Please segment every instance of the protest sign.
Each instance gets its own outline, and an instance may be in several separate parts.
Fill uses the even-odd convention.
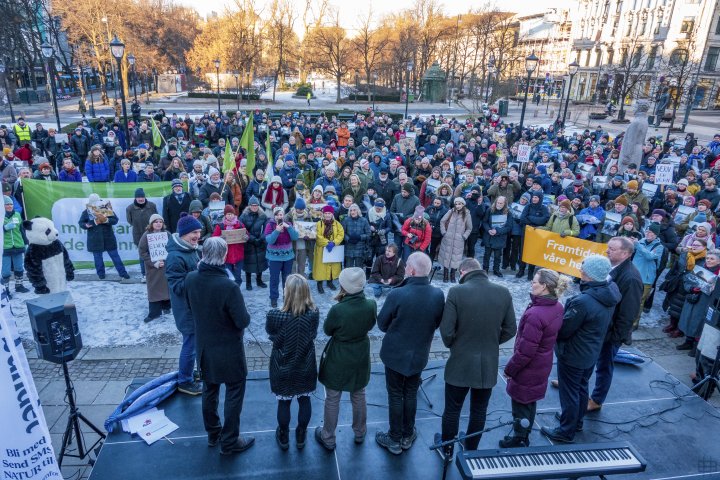
[[[605,255],[606,245],[579,239],[574,237],[562,237],[558,234],[549,231],[535,229],[526,225],[522,256],[523,262],[550,269],[576,277],[580,277],[580,267],[585,257],[595,254]]]
[[[671,163],[661,163],[656,165],[655,178],[655,184],[660,185],[669,185],[673,184],[673,177],[674,165]]]
[[[166,247],[168,240],[168,232],[158,232],[156,233],[148,233],[147,236],[148,246],[151,262],[154,263],[160,261],[164,261],[167,257],[167,252]]]
[[[530,160],[531,147],[527,144],[522,144],[517,147],[519,148],[518,149],[517,160],[522,163],[527,162]]]
[[[344,261],[344,251],[345,247],[343,245],[339,245],[334,247],[330,253],[327,248],[323,248],[323,254],[322,263],[340,263]]]
[[[297,221],[294,226],[298,232],[299,239],[316,239],[317,233],[317,225],[315,222]]]
[[[222,238],[226,241],[228,245],[246,243],[248,239],[248,234],[247,229],[243,228],[238,229],[228,230],[222,230],[221,233]]]

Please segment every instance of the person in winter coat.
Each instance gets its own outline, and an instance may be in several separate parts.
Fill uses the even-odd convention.
[[[702,352],[701,337],[704,333],[703,327],[708,331],[711,327],[705,323],[713,291],[714,285],[703,281],[697,275],[687,275],[684,280],[684,288],[688,292],[680,316],[679,329],[686,333],[686,342],[675,347],[679,350],[683,350],[690,346],[688,355],[696,358],[698,364],[702,363],[699,357],[705,354]],[[707,252],[703,268],[717,276],[720,271],[720,256],[717,251]],[[712,361],[708,367],[703,369],[710,373]],[[699,350],[702,355],[697,355]]]
[[[123,158],[120,163],[121,169],[115,172],[113,181],[116,183],[126,183],[137,182],[138,179],[135,171],[131,169],[131,163],[129,159]]]
[[[695,339],[700,333],[699,319],[689,317],[690,309],[685,309],[689,298],[698,297],[694,300],[699,300],[698,292],[693,290],[698,286],[698,282],[691,278],[693,270],[696,266],[705,268],[707,253],[707,244],[701,239],[696,239],[690,245],[688,251],[683,254],[678,262],[678,271],[682,272],[678,284],[676,293],[671,297],[669,311],[672,323],[677,325],[676,329],[685,335],[685,342],[677,346],[677,350],[690,350],[694,347]],[[677,272],[673,268],[665,278],[676,278],[672,274]],[[671,335],[672,338],[681,335]],[[682,315],[684,309],[686,315]]]
[[[507,436],[499,442],[500,448],[529,447],[529,435],[536,416],[537,402],[544,398],[553,362],[553,352],[558,332],[562,326],[564,311],[562,304],[558,301],[569,284],[569,280],[556,272],[548,269],[539,269],[532,281],[530,297],[531,302],[520,319],[516,336],[513,354],[503,370],[507,381],[506,390],[512,401],[512,412],[514,423],[512,436]],[[522,419],[527,419],[531,426],[524,428],[521,424]]]
[[[291,274],[294,261],[293,241],[298,240],[298,233],[292,224],[286,222],[284,218],[284,211],[282,207],[276,206],[273,212],[273,218],[265,224],[264,235],[267,243],[266,254],[270,272],[270,299],[272,308],[276,308],[279,295],[279,285],[281,280],[284,289],[287,277]]]
[[[324,421],[322,426],[318,426],[315,431],[315,438],[325,449],[334,450],[336,443],[335,432],[337,425],[342,392],[349,392],[352,406],[352,428],[356,445],[363,443],[367,429],[366,423],[367,411],[365,396],[365,390],[370,378],[370,342],[368,334],[375,324],[377,316],[377,306],[374,300],[366,298],[363,292],[365,285],[365,272],[361,268],[352,267],[343,270],[340,274],[340,290],[336,298],[339,302],[330,308],[322,329],[330,338],[321,357],[319,369],[319,380],[325,387]]]
[[[502,278],[501,265],[502,252],[507,243],[507,238],[512,232],[514,221],[512,215],[510,215],[506,198],[502,196],[497,196],[490,208],[486,211],[483,219],[484,241],[485,247],[483,259],[483,269],[489,273],[491,255],[493,258],[493,274]]]
[[[562,326],[558,333],[555,351],[558,360],[557,367],[559,379],[561,413],[559,426],[555,428],[542,427],[540,432],[556,443],[569,443],[573,441],[576,431],[581,428],[588,401],[588,382],[599,354],[615,308],[621,297],[617,285],[607,280],[611,267],[610,261],[601,255],[592,255],[585,258],[581,266],[581,276],[580,293],[566,302]]]
[[[403,239],[401,258],[406,261],[410,254],[414,252],[427,252],[432,236],[432,232],[430,224],[424,216],[424,210],[422,206],[418,205],[415,209],[411,218],[407,218],[403,224],[400,232]]]
[[[522,252],[524,243],[525,227],[529,226],[533,228],[538,228],[544,226],[548,221],[550,217],[550,213],[548,207],[543,204],[543,195],[541,191],[531,191],[531,196],[530,203],[523,211],[520,217],[520,223],[522,224],[521,233],[520,258],[519,269],[515,276],[517,278],[522,278],[525,274],[526,266],[528,269],[528,280],[532,280],[535,272],[535,266],[522,262]]]
[[[415,210],[420,204],[418,197],[415,196],[414,189],[411,183],[407,182],[402,186],[401,193],[394,196],[390,209],[390,213],[395,214],[400,224],[404,224],[406,220],[412,217]]]
[[[449,279],[454,284],[456,279],[456,272],[463,258],[465,243],[472,230],[472,220],[470,216],[470,212],[466,207],[466,202],[461,196],[454,199],[454,208],[448,211],[440,221],[441,233],[443,237],[441,242],[438,260],[443,268],[443,282],[447,283]]]
[[[336,289],[333,280],[339,277],[342,267],[340,262],[335,262],[325,263],[323,260],[323,254],[325,249],[331,253],[335,246],[339,245],[343,242],[345,234],[341,223],[334,218],[334,208],[328,205],[322,208],[323,219],[317,222],[317,236],[315,244],[314,260],[313,265],[313,278],[317,283],[318,293],[325,294],[322,284],[323,280],[331,291]]]
[[[14,208],[14,204],[12,198],[3,195],[5,213],[3,226],[4,234],[3,238],[4,244],[2,258],[2,282],[3,286],[9,288],[11,274],[14,274],[15,282],[15,293],[28,293],[29,289],[23,285],[24,265],[24,257],[26,242],[25,233],[21,216]]]
[[[510,233],[507,237],[507,242],[503,250],[502,263],[502,269],[510,269],[515,272],[519,263],[521,263],[522,247],[522,238],[524,227],[520,220],[523,212],[529,203],[532,197],[530,192],[526,192],[522,194],[517,203],[512,205],[509,211],[512,217],[512,229]],[[515,209],[518,205],[522,207],[522,210]]]
[[[473,185],[470,190],[466,198],[466,206],[469,210],[472,223],[472,230],[470,235],[466,241],[467,257],[471,258],[475,258],[476,246],[477,240],[483,232],[483,220],[486,212],[490,206],[486,198],[483,197],[482,188],[478,185]]]
[[[431,229],[431,241],[429,255],[434,262],[437,258],[442,240],[441,223],[442,219],[448,211],[448,208],[441,198],[436,197],[426,211]]]
[[[268,187],[268,183],[265,179],[265,173],[263,169],[259,169],[255,171],[255,175],[253,179],[249,183],[245,194],[247,198],[254,196],[259,199],[262,198],[265,192]]]
[[[242,275],[245,253],[245,243],[227,244],[227,252],[225,264],[226,269],[232,274],[234,280],[238,285],[242,286]],[[216,225],[212,233],[212,237],[217,237],[222,236],[222,231],[235,230],[246,228],[244,224],[239,220],[232,205],[225,205],[223,212],[223,220],[220,224]]]
[[[717,350],[720,345],[720,331],[717,327],[705,322],[701,327],[701,332],[696,351],[696,372],[690,375],[694,385],[696,384],[706,376],[712,374],[714,360],[717,354]],[[692,293],[700,295],[696,303],[688,305],[689,311],[686,313],[693,318],[698,314],[702,320],[707,312],[711,300],[712,290],[715,284],[707,284],[693,287],[693,289],[700,287],[700,292],[694,291]],[[707,253],[706,258],[705,269],[716,275],[720,274],[720,253],[715,251]]]
[[[630,216],[625,216],[622,220],[618,231],[616,236],[628,238],[635,241],[639,240],[643,238],[642,234],[638,231],[637,226],[634,219]]]
[[[107,159],[99,146],[95,145],[88,155],[85,164],[85,174],[89,182],[106,182],[110,181],[110,168]]]
[[[136,246],[139,246],[140,238],[150,226],[150,219],[153,214],[158,214],[157,207],[155,203],[147,200],[143,188],[139,188],[135,191],[133,203],[126,207],[126,220],[132,226],[133,240]],[[141,273],[144,277],[146,273],[145,264],[141,259]],[[163,226],[164,229],[164,221]]]
[[[415,425],[415,415],[417,407],[417,392],[421,384],[421,373],[427,364],[434,333],[443,318],[444,294],[439,288],[431,286],[429,276],[432,266],[432,261],[425,253],[417,252],[410,255],[406,270],[407,277],[389,293],[379,314],[377,320],[379,330],[385,333],[380,352],[380,357],[384,365],[389,408],[388,412],[390,429],[386,432],[378,431],[375,437],[377,443],[392,453],[397,455],[410,448],[417,436]]]
[[[462,261],[459,267],[461,277],[458,285],[449,290],[443,312],[443,317],[439,327],[443,343],[451,351],[444,372],[445,388],[445,405],[442,421],[442,433],[436,433],[434,443],[450,440],[458,434],[460,415],[466,396],[470,392],[470,413],[467,434],[479,432],[484,428],[487,410],[492,391],[497,382],[499,362],[499,345],[513,338],[517,329],[512,297],[507,288],[491,283],[477,260],[468,258]],[[477,450],[481,435],[465,440],[465,449]],[[449,446],[442,450],[445,458],[452,458],[453,448]]]
[[[377,197],[374,202],[373,207],[368,210],[368,219],[370,230],[370,240],[369,244],[373,257],[382,257],[388,244],[388,235],[392,230],[392,220],[386,209],[386,201],[381,197]]]
[[[637,213],[638,217],[644,217],[650,213],[649,206],[649,201],[645,195],[639,189],[639,185],[637,180],[632,180],[626,183],[626,190],[623,196],[627,201],[628,206],[636,203],[639,205]]]
[[[385,290],[390,290],[399,284],[403,280],[405,273],[405,264],[400,257],[397,246],[391,243],[386,245],[384,254],[377,256],[373,264],[368,282],[372,288],[376,299],[380,298]]]
[[[655,283],[657,273],[660,268],[660,263],[665,251],[662,243],[658,237],[660,233],[660,224],[652,223],[646,231],[643,239],[635,242],[635,253],[633,257],[633,263],[640,273],[643,285],[643,291],[640,305],[644,305]],[[633,323],[633,330],[638,329],[642,309],[639,309],[635,320]]]
[[[216,168],[211,167],[208,173],[208,179],[200,189],[198,199],[202,202],[204,207],[207,207],[209,203],[209,198],[212,193],[219,193],[225,204],[234,205],[234,200],[232,196],[231,189],[222,187],[226,184],[222,181],[220,172]],[[177,180],[173,180],[174,183]]]
[[[275,207],[282,207],[284,211],[287,207],[289,202],[287,193],[283,188],[281,179],[278,175],[273,176],[269,185],[262,197],[261,204],[265,211],[266,215],[271,216]]]
[[[68,158],[64,158],[62,163],[62,167],[59,172],[58,177],[58,181],[73,182],[82,182],[82,175],[77,167],[73,163],[72,159]]]
[[[354,202],[350,207],[347,215],[341,222],[344,232],[345,257],[344,264],[344,268],[353,267],[357,267],[364,268],[366,257],[369,250],[369,243],[371,231],[369,223],[367,219],[361,215],[360,207]]]
[[[250,197],[248,204],[240,217],[240,222],[245,225],[248,232],[248,240],[245,245],[243,269],[246,277],[246,290],[252,290],[252,273],[256,274],[256,282],[258,287],[263,288],[267,288],[267,284],[262,281],[262,273],[268,268],[266,254],[267,244],[264,233],[265,227],[267,220],[264,210],[260,208],[260,203],[256,197]]]
[[[201,246],[206,240],[212,236],[214,231],[214,226],[208,216],[203,213],[203,209],[202,204],[199,200],[193,200],[190,204],[189,210],[189,214],[197,219],[202,225],[201,233],[201,237],[199,242]],[[219,221],[216,225],[220,223]]]
[[[182,214],[188,212],[192,199],[188,193],[184,192],[182,182],[177,179],[171,182],[172,189],[172,193],[163,198],[163,212],[162,214],[165,221],[165,225],[169,232],[173,233],[176,231],[176,227]]]
[[[312,299],[308,282],[301,274],[291,274],[286,279],[283,297],[283,306],[279,309],[272,309],[267,313],[265,329],[272,344],[272,351],[270,356],[269,375],[271,390],[278,400],[277,412],[278,426],[276,433],[276,439],[281,449],[287,450],[289,446],[290,409],[293,398],[298,402],[298,416],[295,434],[297,448],[302,449],[305,445],[307,428],[312,415],[311,396],[317,388],[317,373],[315,343],[319,322],[319,311]]]
[[[316,232],[308,229],[298,229],[297,222],[313,223],[315,220],[312,216],[308,208],[304,199],[300,197],[296,197],[293,210],[285,216],[285,222],[295,225],[298,232],[298,239],[294,242],[293,247],[295,258],[292,272],[307,278],[306,270],[309,262],[310,272],[312,272],[312,267],[314,255]]]
[[[591,241],[595,241],[597,233],[597,228],[604,222],[605,216],[605,210],[600,205],[600,198],[596,194],[589,197],[589,206],[581,210],[576,218],[580,217],[584,220],[579,220],[581,227],[579,235],[579,238]]]
[[[113,211],[109,201],[102,201],[98,195],[93,193],[89,197],[88,203],[79,220],[80,228],[87,231],[87,250],[93,254],[95,268],[98,276],[101,280],[105,278],[105,267],[103,259],[103,252],[107,252],[121,278],[126,279],[130,278],[119,255],[117,248],[117,241],[112,226],[117,224],[119,220]]]
[[[240,437],[240,418],[246,385],[247,369],[243,340],[244,330],[250,323],[250,318],[239,286],[228,277],[224,265],[227,252],[227,243],[219,237],[206,240],[203,250],[203,257],[196,271],[188,273],[184,283],[188,308],[195,321],[198,363],[203,375],[202,406],[204,425],[208,435],[208,445],[213,446],[220,443],[220,455],[229,455],[243,452],[254,444],[254,437]],[[221,424],[218,414],[218,403],[221,384],[225,384],[224,420]]]
[[[147,323],[159,317],[164,313],[169,313],[171,308],[168,284],[165,274],[165,260],[152,261],[149,250],[148,234],[166,232],[163,217],[156,213],[153,213],[148,220],[148,223],[138,242],[138,248],[141,261],[147,278],[146,283],[149,310],[148,314],[143,321]]]
[[[513,203],[517,197],[519,197],[522,191],[522,185],[516,180],[511,180],[507,170],[501,170],[494,178],[492,184],[487,191],[487,195],[492,201],[499,196],[504,196],[508,202]]]
[[[579,234],[580,228],[579,224],[572,211],[571,202],[566,199],[559,202],[557,211],[551,215],[546,225],[538,228],[544,230],[550,231],[558,234],[562,237],[570,236],[577,237]]]

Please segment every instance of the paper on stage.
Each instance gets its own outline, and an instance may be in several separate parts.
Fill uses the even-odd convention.
[[[145,427],[137,432],[140,437],[149,445],[177,430],[179,427],[163,415],[165,421],[162,423],[153,423]]]
[[[345,247],[342,245],[336,245],[330,253],[327,248],[323,248],[323,254],[322,263],[342,263],[344,260],[344,251]]]
[[[138,432],[139,430],[152,423],[156,423],[166,417],[163,410],[159,410],[155,407],[132,417],[122,420],[122,427],[124,431],[133,434]]]

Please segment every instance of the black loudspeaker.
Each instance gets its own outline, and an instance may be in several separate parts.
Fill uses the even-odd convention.
[[[35,299],[26,301],[27,307],[39,358],[48,361],[59,364],[75,359],[82,348],[82,341],[79,329],[76,309],[73,298],[68,291],[54,294],[43,295]]]

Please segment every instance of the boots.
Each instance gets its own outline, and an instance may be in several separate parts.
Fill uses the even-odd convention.
[[[443,268],[443,283],[448,283],[449,279],[449,269],[445,268]]]
[[[526,437],[510,436],[506,436],[501,440],[499,442],[499,447],[505,449],[512,448],[525,447],[529,447],[529,439]]]
[[[327,280],[326,284],[327,284],[328,289],[335,291],[337,287],[334,285],[332,280]]]
[[[282,450],[288,450],[289,446],[289,433],[288,429],[284,429],[278,426],[276,430],[276,440],[278,444]]]
[[[12,299],[13,298],[10,292],[9,285],[9,278],[7,279],[3,278],[2,281],[1,289],[4,294],[6,294],[8,299]]]
[[[23,285],[23,277],[21,276],[15,278],[15,292],[18,293],[28,293],[30,290]]]
[[[296,440],[297,448],[299,449],[303,449],[305,445],[306,441],[306,439],[307,429],[303,427],[298,426],[295,431]]]
[[[246,286],[246,290],[250,291],[253,289],[252,284],[251,273],[247,272],[246,273],[246,283],[245,281]]]
[[[262,274],[258,273],[256,276],[257,284],[258,287],[263,288],[267,288],[267,284],[265,284],[262,280]]]
[[[520,268],[514,277],[519,279],[522,278],[524,275],[525,277],[525,269],[521,267]]]
[[[317,289],[319,294],[324,294],[325,292],[323,286],[323,282],[321,281],[317,281]]]
[[[682,344],[676,346],[677,351],[678,350],[692,350],[694,343],[693,339],[687,338],[686,338],[685,342]]]
[[[450,272],[450,282],[452,283],[456,283],[456,269],[451,269]]]

